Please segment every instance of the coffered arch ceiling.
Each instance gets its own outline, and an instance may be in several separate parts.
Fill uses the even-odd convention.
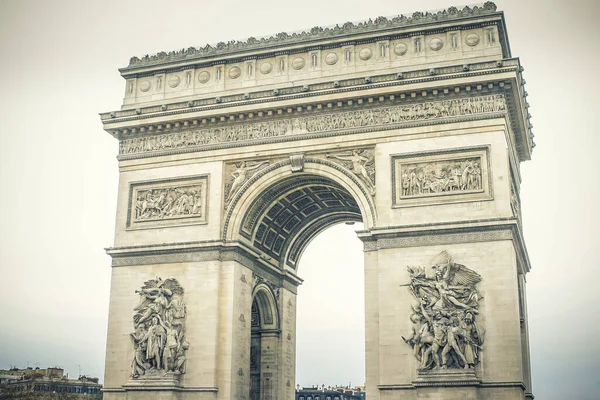
[[[287,266],[296,269],[300,256],[310,241],[322,231],[336,223],[362,221],[361,211],[354,197],[343,187],[329,178],[308,174],[299,174],[280,181],[267,189],[252,203],[241,224],[240,234],[251,242],[254,247],[273,259],[278,260],[281,267]]]

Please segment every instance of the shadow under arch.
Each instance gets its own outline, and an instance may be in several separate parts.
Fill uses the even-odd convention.
[[[310,241],[322,231],[333,225],[344,222],[363,222],[366,229],[376,225],[376,212],[374,202],[368,187],[351,171],[338,164],[322,158],[309,157],[305,158],[302,172],[292,172],[289,159],[268,166],[251,177],[233,197],[225,213],[223,236],[224,241],[236,241],[244,243],[277,261],[281,269],[288,267],[295,270],[300,257]]]

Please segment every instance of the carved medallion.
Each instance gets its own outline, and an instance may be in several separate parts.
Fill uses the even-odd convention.
[[[180,84],[181,80],[180,76],[174,75],[168,79],[168,84],[171,88],[175,88]]]
[[[337,62],[339,57],[338,56],[336,53],[333,52],[328,54],[327,55],[325,58],[325,63],[329,65],[335,65]]]
[[[149,91],[151,87],[151,85],[150,81],[146,80],[144,80],[140,83],[139,88],[140,86],[140,91],[145,92]]]
[[[364,61],[366,61],[370,59],[372,57],[373,53],[371,49],[369,48],[364,48],[360,50],[359,54],[359,58]]]
[[[239,67],[235,66],[229,69],[229,76],[231,79],[235,79],[238,78],[241,74],[241,70]]]
[[[305,59],[301,57],[296,57],[292,62],[292,68],[295,70],[301,70],[305,65]]]
[[[434,51],[439,51],[443,46],[443,41],[439,38],[433,38],[429,43],[430,49]]]
[[[483,349],[485,331],[476,320],[479,314],[479,301],[481,297],[476,286],[482,279],[479,274],[463,265],[455,263],[447,251],[442,251],[425,267],[407,267],[411,282],[400,286],[407,286],[416,301],[410,319],[412,323],[412,331],[408,337],[401,338],[413,348],[413,353],[419,364],[419,370],[442,369],[472,369],[480,361],[480,353]]]
[[[198,74],[198,81],[201,83],[207,83],[210,79],[210,72],[207,71],[203,71]]]
[[[184,301],[184,290],[176,280],[171,278],[164,280],[159,277],[145,282],[141,289],[136,291],[140,297],[140,301],[133,311],[134,332],[130,334],[134,350],[131,374],[133,379],[152,379],[161,378],[171,374],[172,379],[179,380],[180,375],[186,373],[186,357],[189,344],[186,339],[185,334],[186,305]]]
[[[406,54],[408,50],[408,46],[404,43],[399,43],[394,46],[394,53],[398,56],[402,56]]]
[[[269,61],[265,62],[260,65],[260,71],[263,75],[267,75],[268,74],[272,71],[273,66]]]
[[[479,42],[480,40],[479,35],[475,34],[477,33],[472,33],[468,35],[467,34],[465,41],[466,44],[472,47],[476,46]]]
[[[168,225],[206,223],[208,176],[200,176],[174,180],[131,183],[130,190],[130,205],[128,214],[128,229],[137,229],[150,228]]]

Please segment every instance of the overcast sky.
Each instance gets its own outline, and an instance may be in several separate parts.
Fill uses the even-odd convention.
[[[0,0],[0,257],[0,368],[61,365],[74,377],[81,365],[82,373],[103,377],[109,288],[110,260],[102,248],[112,246],[117,192],[117,141],[104,132],[97,113],[120,108],[125,85],[116,68],[126,66],[130,57],[212,43],[390,15],[457,6],[450,1],[318,0],[288,1],[54,1]],[[599,64],[598,1],[513,1],[496,2],[505,13],[512,52],[524,65],[536,143],[533,160],[522,165],[522,204],[525,234],[533,269],[527,278],[534,394],[540,399],[595,399],[600,392],[599,231],[600,133],[594,123],[598,116]],[[306,281],[300,289],[298,312],[298,357],[297,380],[302,385],[364,383],[364,302],[361,246],[351,227],[342,225],[322,234],[311,245],[302,259],[299,272]],[[337,244],[347,249],[332,255],[330,249]]]

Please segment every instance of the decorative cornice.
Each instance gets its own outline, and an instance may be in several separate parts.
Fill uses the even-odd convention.
[[[153,105],[131,109],[99,113],[104,124],[119,124],[126,122],[182,114],[187,114],[200,111],[219,110],[234,106],[258,104],[269,102],[279,102],[296,98],[310,98],[310,97],[393,86],[404,86],[415,83],[439,81],[459,77],[472,77],[500,72],[513,71],[519,72],[521,68],[517,58],[499,60],[432,68],[424,68],[398,73],[389,73],[368,76],[371,82],[365,82],[365,77],[353,78],[321,82],[305,85],[292,86],[279,88],[276,95],[273,90],[259,90],[242,94],[235,94],[224,96],[216,96],[199,99],[181,101],[160,105]],[[153,133],[158,134],[168,130],[186,127],[196,119],[189,117],[182,120],[180,125],[176,126],[175,120],[169,129],[164,125]],[[208,122],[235,120],[240,113],[232,113],[231,115],[202,118],[197,118],[196,124],[204,119]],[[114,129],[108,126],[106,130],[115,136]],[[139,133],[142,126],[136,125]],[[186,119],[189,124],[184,126]],[[452,85],[451,91],[457,85]],[[429,96],[432,90],[428,88]],[[439,89],[440,94],[444,88]],[[423,90],[418,90],[420,95]]]
[[[382,249],[400,248],[424,246],[445,245],[506,240],[511,240],[515,243],[517,261],[520,272],[525,273],[529,272],[531,268],[527,252],[518,221],[514,216],[506,218],[495,218],[475,220],[458,221],[442,223],[408,225],[389,227],[376,227],[369,230],[359,231],[357,236],[364,242],[364,251],[376,251]]]
[[[284,271],[273,264],[265,261],[258,253],[239,242],[229,242],[225,243],[221,241],[209,240],[211,241],[167,243],[152,245],[127,246],[104,249],[112,258],[112,267],[125,267],[141,265],[164,264],[209,261],[235,261],[263,276],[268,276],[272,282],[277,282],[295,293],[295,289],[303,280],[289,271]]]
[[[442,382],[435,382],[435,384],[387,384],[377,385],[377,388],[382,391],[403,390],[415,390],[419,387],[436,386],[463,386],[461,381],[444,381]],[[526,390],[526,387],[524,383],[519,381],[501,381],[493,382],[495,381],[486,382],[482,381],[476,385],[480,388],[518,388],[522,390]],[[467,386],[474,386],[471,380],[466,381]]]
[[[151,56],[147,54],[143,57],[131,57],[128,67],[121,69],[123,73],[142,67],[173,63],[177,62],[202,59],[251,51],[262,50],[289,45],[306,45],[326,39],[337,39],[362,34],[387,33],[390,29],[409,27],[418,27],[450,21],[458,21],[478,16],[501,15],[493,2],[489,1],[472,7],[466,6],[460,9],[453,7],[443,10],[428,12],[415,12],[411,16],[401,15],[390,17],[380,17],[356,23],[350,22],[329,27],[315,27],[307,31],[290,33],[282,32],[270,37],[257,38],[251,37],[244,41],[238,41],[220,42],[213,46],[207,44],[199,48],[191,47],[177,51],[161,52]],[[317,42],[313,44],[319,46]]]

